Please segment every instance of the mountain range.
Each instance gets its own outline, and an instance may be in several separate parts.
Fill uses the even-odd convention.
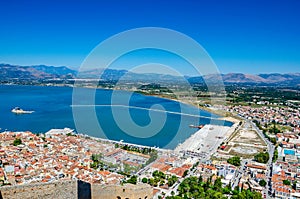
[[[102,80],[106,80],[113,81],[119,80],[120,78],[131,81],[148,81],[152,80],[165,81],[182,81],[182,77],[175,76],[162,74],[148,73],[143,74],[137,73],[133,73],[126,70],[105,69],[94,69],[81,72],[79,76],[77,71],[64,66],[59,67],[42,65],[28,66],[24,66],[5,64],[0,64],[0,80],[3,81],[18,79],[19,80],[36,80],[59,79],[73,79],[78,78],[93,79],[98,78],[98,74],[103,73],[101,77]],[[220,74],[225,84],[246,84],[267,85],[290,86],[300,86],[300,73],[294,73],[282,74],[278,73],[262,74],[255,75],[251,74],[235,73],[230,73],[226,74]],[[191,83],[204,83],[204,78],[206,82],[212,80],[217,77],[214,75],[207,75],[203,77],[199,76],[195,77],[185,76],[184,78]]]

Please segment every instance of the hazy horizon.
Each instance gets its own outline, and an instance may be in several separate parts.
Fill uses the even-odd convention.
[[[79,67],[76,68],[68,66],[60,65],[54,65],[40,64],[26,65],[7,63],[0,63],[0,65],[6,64],[14,66],[22,66],[26,67],[39,66],[58,67],[66,67],[72,70],[78,71],[79,69]],[[300,72],[299,71],[282,73],[280,72],[259,73],[249,73],[237,72],[233,71],[235,72],[219,73],[222,74],[239,74],[252,75],[269,74],[300,74]],[[179,75],[167,73],[154,72],[140,71],[142,72],[129,70],[125,68],[108,68],[106,69],[119,70],[125,70],[129,72],[145,74],[158,74],[169,75],[178,76],[182,76],[182,74],[179,74]],[[105,69],[100,67],[101,68],[88,69],[83,71],[96,70],[100,70]],[[199,77],[196,75],[197,76],[189,75],[185,75],[183,74],[184,76],[195,77]],[[207,74],[210,75],[214,75],[212,74]]]

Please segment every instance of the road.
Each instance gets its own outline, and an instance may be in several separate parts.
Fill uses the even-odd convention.
[[[269,154],[269,161],[267,163],[267,168],[266,179],[267,183],[266,187],[263,191],[263,195],[266,195],[266,198],[272,198],[271,194],[272,190],[271,184],[272,172],[272,161],[275,148],[275,146],[264,136],[262,131],[251,121],[247,120],[247,121],[251,123],[252,127],[257,131],[259,135],[265,142],[267,146]]]
[[[245,166],[248,161],[250,160],[247,159],[243,159],[245,160],[241,160],[241,166],[237,169],[233,178],[231,179],[234,181],[231,181],[232,187],[230,188],[234,189],[234,187],[238,186],[238,185],[243,173],[245,172]]]

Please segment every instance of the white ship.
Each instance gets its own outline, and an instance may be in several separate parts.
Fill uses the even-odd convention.
[[[10,111],[13,113],[18,114],[30,114],[34,112],[35,111],[26,111],[18,107],[16,107]]]

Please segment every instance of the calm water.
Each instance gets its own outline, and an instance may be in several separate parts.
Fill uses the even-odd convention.
[[[158,146],[162,148],[173,148],[186,139],[197,130],[189,127],[190,124],[198,125],[211,123],[224,125],[218,120],[211,121],[205,118],[198,118],[190,116],[184,116],[176,114],[159,112],[133,108],[128,109],[130,116],[126,115],[128,107],[114,107],[118,118],[122,125],[119,127],[115,120],[110,106],[99,106],[93,107],[87,106],[73,107],[75,112],[80,115],[77,119],[75,125],[72,109],[72,94],[73,88],[64,87],[15,86],[0,85],[0,126],[1,130],[19,131],[46,132],[53,128],[63,128],[67,127],[75,129],[80,133],[84,133],[92,136],[112,139],[113,140],[123,140],[127,142],[151,146]],[[129,105],[126,101],[128,98],[130,106],[149,108],[161,108],[153,106],[158,104],[166,110],[172,112],[183,112],[187,114],[194,114],[216,118],[217,116],[205,111],[200,111],[194,107],[169,100],[150,96],[146,96],[134,93],[122,91],[118,91],[114,92],[114,104],[122,105]],[[98,89],[95,96],[95,104],[100,105],[106,105],[111,104],[112,90],[106,90]],[[81,97],[75,100],[76,104],[87,104],[86,96],[90,93],[91,89],[81,89]],[[35,112],[31,114],[16,115],[11,113],[11,109],[17,106],[25,110],[34,110]],[[158,122],[166,117],[164,124],[158,131],[155,125],[151,125],[151,117],[152,116],[153,122],[156,118]],[[89,114],[94,109],[97,120],[97,125],[91,118]],[[135,123],[139,128],[132,128],[132,132],[126,133],[131,130],[130,121]],[[229,122],[225,122],[226,127],[233,124]],[[157,131],[156,135],[150,136],[146,136],[154,133],[152,132]],[[101,126],[100,130],[97,126]]]

